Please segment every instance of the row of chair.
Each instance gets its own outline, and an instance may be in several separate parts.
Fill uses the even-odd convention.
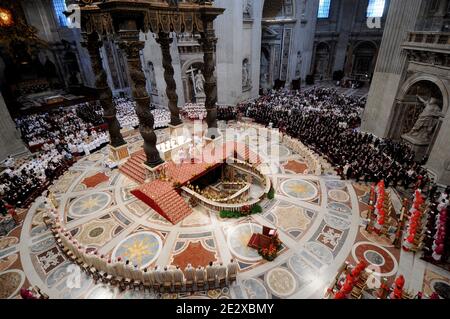
[[[222,288],[235,282],[238,269],[237,263],[232,260],[227,266],[210,264],[206,268],[202,267],[194,268],[189,265],[183,271],[177,267],[167,267],[141,270],[138,266],[134,266],[128,261],[124,261],[119,257],[114,261],[108,259],[94,251],[87,252],[85,248],[76,241],[67,230],[63,228],[59,221],[58,217],[51,219],[48,213],[44,213],[44,221],[50,226],[57,243],[70,260],[80,266],[83,271],[92,276],[95,282],[101,282],[116,285],[122,290],[129,289],[152,289],[156,292],[187,292],[211,290],[211,289]]]

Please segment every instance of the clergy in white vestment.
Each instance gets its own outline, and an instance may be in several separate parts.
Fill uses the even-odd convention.
[[[182,270],[177,266],[176,267],[173,271],[174,284],[175,283],[183,283],[184,281],[184,274]]]
[[[189,281],[194,282],[195,280],[195,270],[190,263],[189,263],[185,269],[184,268],[184,272],[186,279],[186,281]]]
[[[163,271],[164,276],[163,279],[164,277],[164,282],[167,283],[171,283],[172,285],[173,281],[173,271],[166,266],[165,268],[164,266],[164,273]]]
[[[206,277],[205,269],[201,266],[199,266],[196,270],[196,282],[203,281],[205,281],[205,275]]]
[[[164,275],[163,271],[159,266],[155,266],[154,275],[155,283],[157,283],[161,285],[164,283]]]
[[[154,274],[153,270],[149,270],[146,268],[145,270],[144,268],[143,274],[144,282],[146,285],[153,286],[155,282]]]
[[[213,267],[213,262],[210,262],[208,266],[206,268],[206,276],[208,281],[210,281],[215,280],[216,275],[214,265]]]
[[[238,267],[237,263],[236,263],[232,258],[230,262],[227,266],[227,270],[228,278],[232,277],[230,276],[235,276],[237,275]]]

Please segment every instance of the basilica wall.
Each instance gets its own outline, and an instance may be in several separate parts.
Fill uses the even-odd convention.
[[[163,59],[160,45],[156,42],[157,35],[150,32],[146,34],[140,33],[140,39],[145,42],[145,46],[141,53],[141,57],[143,68],[147,81],[147,90],[152,99],[153,103],[161,105],[168,105],[168,98],[166,92],[166,83],[164,77]],[[175,34],[171,34],[172,42],[170,45],[170,53],[172,60],[172,64],[174,71],[174,78],[177,86],[178,106],[184,105],[185,101],[185,96],[183,90],[183,85],[181,73],[181,66],[180,55],[178,49],[178,41]]]
[[[80,44],[81,35],[79,29],[73,29],[69,28],[62,22],[62,18],[55,13],[54,4],[53,0],[37,0],[33,1],[23,1],[21,2],[27,22],[38,30],[38,36],[43,40],[48,43],[49,47],[39,53],[39,59],[43,65],[47,60],[54,64],[57,69],[61,81],[66,87],[72,85],[84,85],[93,88],[95,80],[90,65],[90,61],[87,52]]]
[[[332,0],[328,16],[319,16],[317,20],[317,24],[313,46],[314,54],[310,69],[310,74],[315,75],[316,78],[331,79],[335,71],[342,71],[343,75],[355,80],[369,82],[374,71],[389,6],[390,0],[386,1],[383,16],[380,18],[367,18],[368,0],[357,1],[353,0]]]
[[[218,104],[233,105],[242,101],[258,96],[259,84],[259,61],[261,42],[261,29],[262,1],[240,0],[219,0],[214,2],[216,6],[226,8],[225,12],[216,19],[215,24],[216,35],[218,39],[216,54],[216,65],[218,92]]]
[[[0,161],[3,161],[7,156],[12,155],[22,154],[28,152],[20,137],[20,134],[18,130],[16,130],[15,124],[11,117],[2,94],[0,93],[0,145],[3,145],[0,148]]]
[[[362,130],[383,137],[389,137],[409,144],[416,151],[416,159],[425,161],[427,167],[433,174],[438,183],[445,184],[450,183],[450,120],[449,103],[450,81],[450,34],[447,29],[450,15],[449,0],[431,1],[416,1],[405,8],[403,1],[393,0],[391,6],[374,78],[363,118]]]

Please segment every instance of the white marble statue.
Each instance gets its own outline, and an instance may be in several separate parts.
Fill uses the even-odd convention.
[[[242,87],[245,88],[251,86],[250,66],[250,65],[247,59],[246,58],[243,62],[242,69]]]
[[[244,17],[249,18],[252,16],[252,0],[245,0],[243,6],[243,13]]]
[[[195,86],[196,92],[197,94],[202,93],[204,93],[204,85],[205,79],[200,69],[197,74],[195,76]]]
[[[430,99],[426,100],[419,96],[417,96],[418,100],[425,105],[425,108],[419,117],[411,131],[406,135],[423,142],[427,142],[431,141],[436,126],[438,122],[439,117],[442,117],[443,115],[437,99],[432,97]]]

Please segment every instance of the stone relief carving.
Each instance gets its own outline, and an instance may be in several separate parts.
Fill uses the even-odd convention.
[[[243,17],[247,19],[252,17],[252,13],[253,7],[252,0],[247,0],[243,2]]]

